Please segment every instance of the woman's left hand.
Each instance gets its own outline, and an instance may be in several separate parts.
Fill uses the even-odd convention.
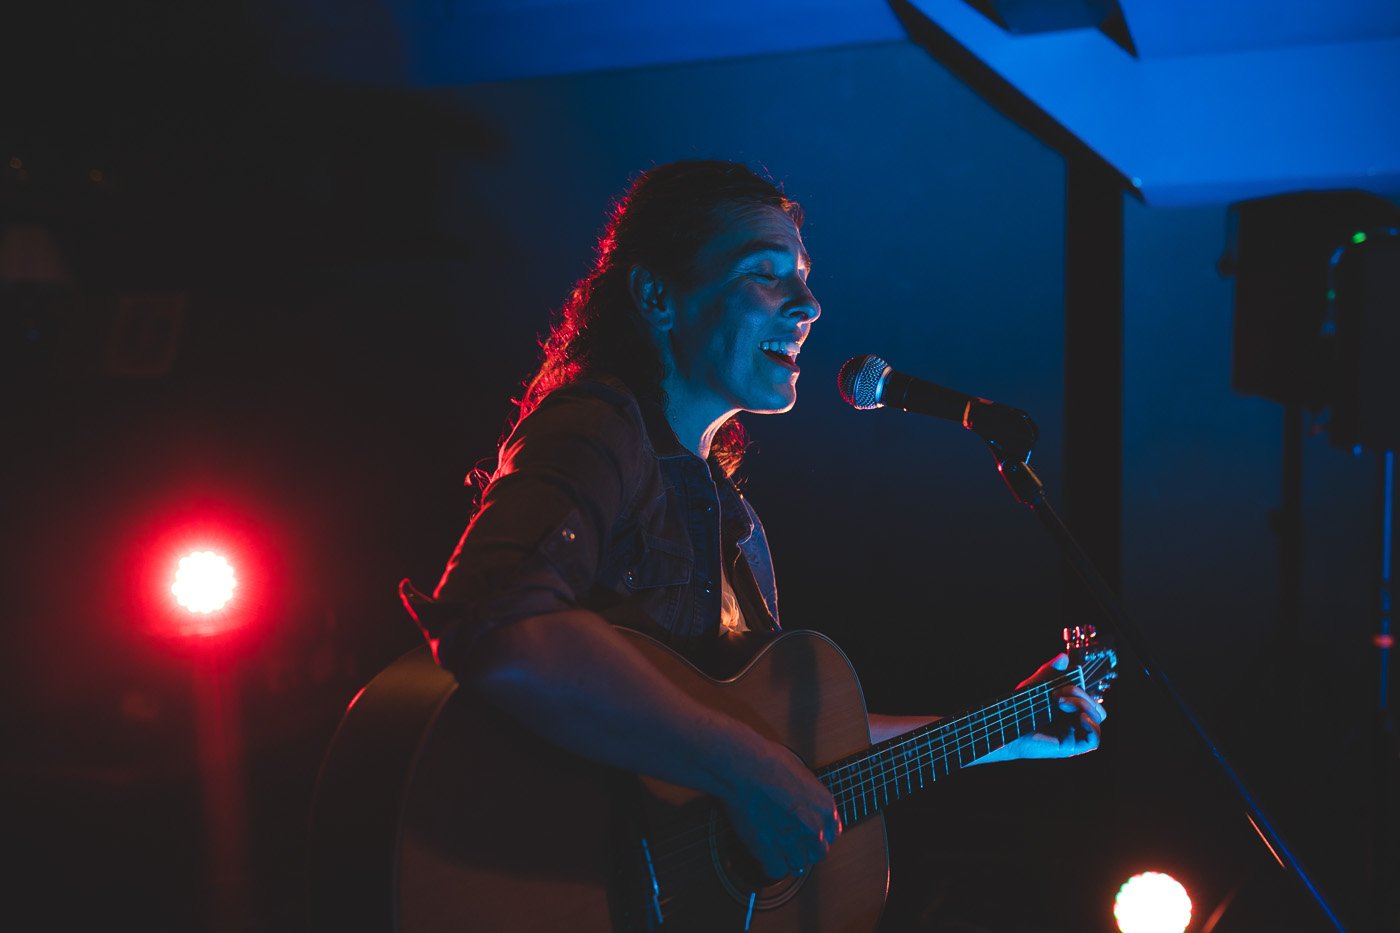
[[[1055,718],[1062,728],[1023,736],[979,759],[977,763],[1034,758],[1066,758],[1096,750],[1100,743],[1100,725],[1108,714],[1101,702],[1079,687],[1071,685],[1058,690],[1052,695],[1061,715]],[[1068,655],[1061,653],[1044,664],[1033,674],[1018,685],[1018,690],[1053,679],[1069,667]]]

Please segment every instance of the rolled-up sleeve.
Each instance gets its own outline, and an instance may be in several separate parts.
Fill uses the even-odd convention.
[[[484,492],[480,506],[461,538],[426,610],[414,613],[429,639],[435,643],[440,664],[459,673],[472,644],[489,630],[525,617],[579,607],[594,584],[604,547],[636,487],[643,432],[637,408],[629,396],[607,387],[589,384],[557,390],[516,427],[501,449],[498,468]]]

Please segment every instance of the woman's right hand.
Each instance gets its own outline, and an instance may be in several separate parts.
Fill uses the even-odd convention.
[[[732,825],[763,871],[773,880],[802,873],[824,857],[842,829],[840,818],[833,796],[796,754],[776,743],[756,737],[758,742],[740,760],[730,781],[730,789],[723,799]]]

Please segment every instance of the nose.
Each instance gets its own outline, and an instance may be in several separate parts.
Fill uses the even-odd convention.
[[[821,306],[805,282],[799,277],[793,277],[796,283],[795,293],[785,309],[787,314],[798,317],[802,320],[809,322],[815,321],[821,314]]]

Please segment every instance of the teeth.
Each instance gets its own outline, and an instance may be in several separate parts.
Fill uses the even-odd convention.
[[[790,360],[795,360],[800,350],[800,345],[794,341],[787,341],[765,340],[760,345],[760,349],[779,353],[785,356]]]

